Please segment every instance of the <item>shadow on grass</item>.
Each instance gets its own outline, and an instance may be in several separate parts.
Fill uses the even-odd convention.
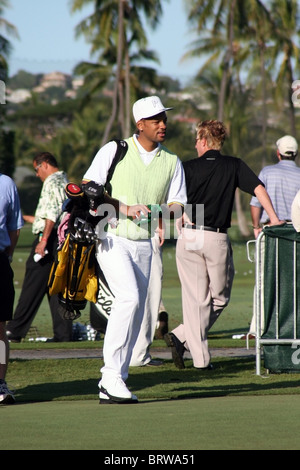
[[[185,360],[186,368],[182,370],[177,370],[171,361],[165,361],[164,366],[154,367],[130,368],[129,377],[127,383],[128,387],[144,402],[166,400],[231,396],[244,395],[274,395],[299,393],[299,374],[269,376],[268,379],[255,375],[255,366],[252,358],[223,358],[214,362],[214,369],[210,371],[199,371],[193,368],[191,360]],[[83,377],[75,380],[55,381],[28,385],[17,390],[17,402],[30,402],[78,400],[98,400],[98,384],[99,378],[90,376],[95,374],[95,369],[89,377]],[[62,360],[66,363],[71,360]]]
[[[78,380],[62,382],[37,384],[29,385],[23,388],[18,389],[16,395],[17,402],[38,402],[58,400],[76,400],[98,398],[97,381],[93,378],[88,380]]]
[[[169,388],[170,398],[175,399],[243,395],[257,395],[274,394],[299,393],[299,378],[299,374],[285,374],[269,376],[268,377],[255,375],[255,365],[252,358],[234,358],[230,359],[226,358],[219,361],[214,361],[214,369],[210,371],[199,371],[192,367],[192,361],[186,361],[186,369],[159,373],[155,373],[155,381],[166,381],[166,376],[169,384],[174,386]],[[128,381],[135,392],[142,391],[145,387],[153,385],[153,379],[152,374],[146,374],[141,381],[139,376],[130,377],[130,382]]]

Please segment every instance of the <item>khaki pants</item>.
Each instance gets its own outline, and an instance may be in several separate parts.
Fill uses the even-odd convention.
[[[224,309],[229,303],[234,274],[234,270],[231,244],[227,234],[207,231],[189,229],[184,228],[181,236],[177,241],[176,255],[177,267],[182,289],[183,324],[171,331],[185,346],[191,354],[195,368],[208,367],[210,360],[207,337],[208,332]]]

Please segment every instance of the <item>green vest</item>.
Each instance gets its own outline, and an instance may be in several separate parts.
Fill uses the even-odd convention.
[[[142,160],[133,138],[125,139],[128,144],[128,149],[126,154],[122,161],[117,165],[111,180],[112,192],[112,197],[128,205],[140,204],[151,205],[164,203],[166,198],[170,183],[173,177],[178,157],[163,146],[159,150],[149,165],[145,165]],[[138,240],[147,239],[152,237],[157,226],[157,220],[151,220],[151,223],[138,225],[132,219],[120,214],[118,227],[114,229],[109,226],[108,231],[122,237],[134,240]]]

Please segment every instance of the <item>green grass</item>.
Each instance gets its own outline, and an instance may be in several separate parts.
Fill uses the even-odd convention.
[[[263,377],[255,375],[255,363],[253,357],[241,358],[214,358],[214,371],[200,372],[192,367],[192,361],[187,359],[185,370],[177,370],[171,360],[165,361],[164,365],[159,367],[131,368],[127,383],[133,393],[136,393],[140,401],[233,396],[268,395],[288,395],[299,394],[300,374],[272,374]],[[42,401],[96,400],[98,391],[97,384],[99,380],[100,368],[103,364],[99,354],[99,359],[79,359],[11,360],[9,370],[8,381],[11,387],[16,389],[17,402]]]
[[[211,374],[205,372],[201,377],[201,386],[199,386],[199,373],[193,369],[191,360],[186,361],[188,367],[181,372],[176,369],[170,360],[157,370],[147,368],[131,368],[128,383],[138,394],[140,400],[160,400],[215,396],[257,395],[272,394],[291,394],[298,393],[299,374],[269,375],[265,381],[255,375],[255,358],[250,356],[245,358],[214,358],[215,371]],[[62,360],[11,360],[7,378],[17,392],[18,401],[34,401],[94,399],[97,393],[97,381],[100,375],[99,370],[102,364],[100,359],[66,359]],[[231,339],[234,334],[247,332],[252,315],[252,306],[255,266],[248,260],[245,243],[235,243],[233,247],[236,274],[230,303],[209,333],[209,346],[215,348],[246,347],[245,340]],[[163,253],[164,266],[163,299],[169,315],[169,330],[182,321],[180,284],[176,269],[175,246],[171,243],[165,245]],[[103,341],[97,342],[90,341],[54,344],[29,342],[28,339],[20,344],[11,344],[11,349],[82,348],[93,348],[97,350],[103,346]],[[40,336],[52,336],[51,318],[48,305],[45,299],[33,323]],[[89,305],[78,321],[89,324]],[[164,341],[155,340],[152,347],[166,348]],[[16,276],[21,284],[22,279],[21,269]],[[18,250],[23,253],[22,243]],[[14,262],[19,262],[17,255]],[[20,290],[16,288],[17,297]],[[255,344],[252,339],[250,346]]]
[[[233,243],[235,270],[236,271],[231,301],[212,329],[209,336],[209,343],[211,347],[245,347],[245,341],[231,339],[233,335],[247,332],[252,315],[252,308],[253,288],[255,280],[254,275],[254,265],[247,260],[246,243]],[[176,268],[175,245],[171,243],[166,243],[163,250],[164,277],[163,282],[163,300],[169,315],[169,327],[170,331],[182,321],[181,298],[180,284]],[[27,338],[20,344],[12,344],[11,348],[39,348],[56,347],[56,344],[34,343],[28,341],[29,336],[33,337],[36,330],[38,336],[50,337],[53,335],[51,317],[46,295],[32,324],[34,331],[30,331]],[[30,231],[30,226],[26,225],[22,230],[19,242],[14,257],[13,266],[15,277],[16,304],[21,290],[25,269],[25,262],[29,252],[33,237]],[[81,342],[60,344],[59,347],[70,348],[76,347],[95,348],[99,347],[98,342],[85,341]],[[85,324],[89,324],[89,304],[77,321]],[[153,345],[157,347],[165,347],[165,342],[156,340]],[[254,345],[253,341],[249,344]]]
[[[138,455],[140,459],[148,459],[148,455],[157,453],[162,455],[173,454],[183,450],[191,450],[190,454],[194,455],[194,463],[200,464],[203,459],[203,454],[196,451],[208,450],[299,450],[299,420],[300,404],[297,396],[274,396],[267,399],[260,397],[233,397],[160,401],[161,402],[147,402],[136,405],[108,406],[99,406],[96,401],[38,403],[8,407],[1,410],[1,424],[5,432],[1,438],[0,449],[13,450],[102,450],[97,455],[97,460],[100,464],[112,456],[111,450],[118,450],[115,456],[127,456]],[[137,454],[136,450],[144,451]]]
[[[228,340],[234,334],[242,333],[247,331],[252,317],[252,308],[253,288],[255,280],[255,269],[253,264],[247,260],[246,243],[233,243],[235,269],[236,273],[233,288],[231,302],[211,331],[214,335],[217,334],[221,338]],[[175,245],[171,243],[166,243],[163,250],[164,275],[163,284],[163,300],[166,308],[169,313],[169,326],[170,330],[182,321],[181,300],[180,284],[176,268],[175,251]],[[22,229],[20,239],[15,252],[13,263],[16,296],[15,303],[16,304],[20,293],[25,271],[25,264],[33,238],[30,230],[31,226],[27,225]],[[38,335],[50,337],[53,335],[51,321],[51,316],[49,310],[48,303],[45,297],[39,311],[34,320],[32,325],[38,330]],[[85,324],[89,322],[89,304],[78,321]]]
[[[299,450],[299,425],[297,417],[300,411],[300,404],[297,396],[274,396],[267,399],[260,397],[233,397],[161,401],[157,402],[146,402],[135,405],[109,406],[99,406],[97,401],[65,402],[50,402],[11,406],[1,410],[1,424],[4,430],[0,443],[0,450],[98,450],[97,463],[103,464],[112,458],[112,450],[118,450],[114,456],[139,456],[139,469],[142,463],[141,459],[148,461],[149,455],[157,454],[164,455],[175,455],[183,450],[194,456],[194,463],[199,467],[203,457],[202,450]],[[144,452],[137,453],[138,449]]]
[[[154,449],[164,454],[168,451],[191,450],[198,457],[197,450],[299,449],[298,427],[300,374],[271,374],[255,375],[255,356],[214,358],[214,371],[199,372],[192,368],[192,360],[186,360],[186,369],[178,371],[170,359],[160,367],[131,368],[127,386],[139,397],[139,405],[103,406],[98,404],[98,383],[102,361],[100,352],[104,340],[54,344],[37,343],[26,340],[20,344],[11,344],[11,349],[50,349],[93,348],[100,359],[63,359],[31,360],[11,359],[6,380],[16,391],[17,405],[0,407],[1,423],[5,431],[0,441],[0,450],[19,450],[102,450],[100,462],[113,454],[107,450],[132,450],[144,450],[143,456],[147,456],[146,449]],[[254,280],[254,265],[248,261],[245,243],[234,242],[233,247],[236,274],[230,303],[210,332],[209,345],[216,348],[245,347],[245,341],[231,339],[232,335],[246,332],[252,317],[252,304]],[[169,315],[170,329],[181,321],[181,304],[180,285],[176,269],[174,244],[166,244],[163,252],[164,263],[163,299]],[[23,231],[14,259],[16,302],[21,288],[25,262],[31,242],[27,226]],[[46,299],[42,305],[33,323],[41,336],[52,336],[51,318]],[[89,307],[78,321],[89,323]],[[165,342],[155,340],[153,347],[165,348]]]

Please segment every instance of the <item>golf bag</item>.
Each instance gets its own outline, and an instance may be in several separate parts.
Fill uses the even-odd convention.
[[[66,214],[65,218],[62,223],[66,225],[65,238],[59,247],[49,277],[48,286],[50,295],[58,294],[59,303],[60,307],[59,312],[64,319],[74,320],[81,315],[80,311],[86,307],[87,301],[96,301],[98,288],[97,265],[95,257],[95,243],[96,239],[95,228],[100,219],[90,214],[89,208],[103,202],[104,193],[103,186],[90,181],[87,188],[82,189],[74,183],[70,183],[66,185],[66,192],[69,198],[65,208]],[[97,194],[98,198],[89,199],[87,195],[91,188],[94,190],[93,194]],[[67,224],[64,223],[67,218]]]
[[[61,225],[66,229],[60,238],[62,241],[59,247],[49,276],[48,287],[50,295],[58,294],[60,308],[59,312],[64,319],[74,320],[81,315],[80,311],[86,307],[87,301],[96,303],[99,295],[99,281],[101,273],[95,255],[95,242],[97,238],[95,231],[97,224],[104,216],[100,217],[95,215],[98,206],[104,202],[104,194],[106,190],[111,195],[110,179],[117,164],[125,155],[127,150],[127,143],[123,141],[117,141],[117,150],[109,171],[105,186],[91,181],[81,187],[73,183],[67,184],[65,190],[68,197],[63,209],[67,213]]]

